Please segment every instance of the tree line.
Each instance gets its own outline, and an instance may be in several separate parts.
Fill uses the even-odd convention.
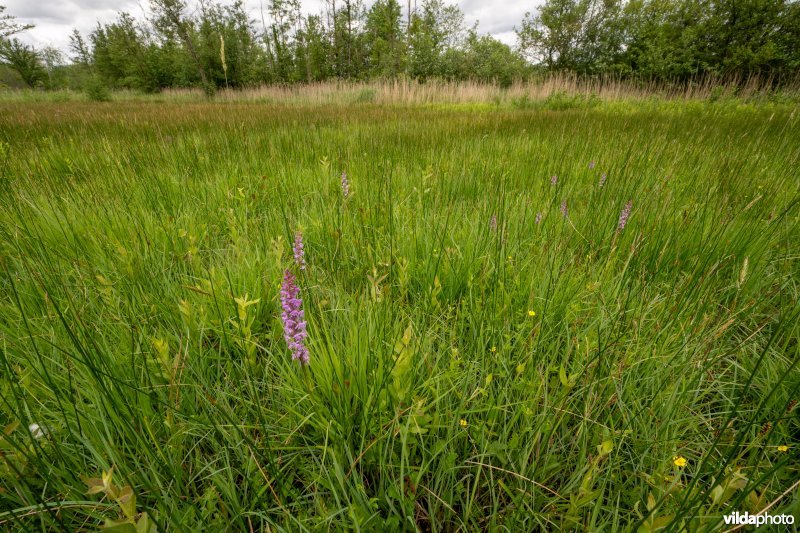
[[[0,61],[27,86],[50,88],[126,88],[152,92],[171,87],[202,87],[210,93],[222,87],[236,88],[264,84],[308,83],[333,79],[358,80],[399,78],[487,81],[507,85],[543,72],[566,71],[584,75],[611,75],[659,81],[684,81],[703,76],[759,76],[777,82],[795,79],[800,65],[800,2],[796,0],[549,0],[525,16],[516,28],[517,44],[512,47],[466,24],[462,10],[441,0],[376,0],[367,6],[362,0],[326,0],[319,14],[303,14],[301,0],[265,0],[260,20],[252,20],[241,0],[203,0],[192,10],[185,0],[149,0],[149,15],[138,19],[123,11],[113,22],[98,25],[87,35],[72,31],[68,56],[53,47],[38,49],[20,40],[16,34],[29,29],[0,7]]]

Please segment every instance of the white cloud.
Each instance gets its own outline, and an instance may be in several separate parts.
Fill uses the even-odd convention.
[[[459,5],[470,23],[475,20],[479,21],[479,31],[490,33],[506,42],[513,43],[507,40],[508,35],[513,33],[514,26],[518,26],[527,11],[534,11],[539,2],[528,0],[509,0],[502,2],[495,2],[483,0],[460,0]],[[506,34],[503,39],[499,34]]]
[[[66,51],[68,47],[69,35],[74,27],[78,29],[86,35],[93,30],[99,21],[103,23],[113,21],[119,12],[126,11],[139,16],[144,12],[136,0],[4,0],[3,4],[7,7],[6,13],[18,18],[20,22],[35,24],[34,28],[20,35],[20,39],[39,47],[46,46],[53,46]]]

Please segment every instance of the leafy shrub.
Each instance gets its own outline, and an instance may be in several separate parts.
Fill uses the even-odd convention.
[[[526,94],[516,98],[511,99],[511,106],[516,109],[530,109],[536,107],[536,102]]]
[[[97,102],[105,102],[110,101],[110,93],[108,88],[98,76],[91,76],[88,80],[85,86],[85,92],[89,100]]]
[[[373,88],[362,88],[357,95],[353,103],[371,103],[375,101],[376,94],[376,90]]]
[[[597,95],[593,94],[588,97],[580,94],[569,94],[563,91],[556,91],[548,96],[545,100],[543,106],[544,109],[558,111],[582,108],[593,108],[600,104],[600,99]]]

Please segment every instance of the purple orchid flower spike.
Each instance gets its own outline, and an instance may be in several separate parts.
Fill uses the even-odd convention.
[[[309,351],[304,342],[307,337],[307,325],[302,308],[302,301],[294,275],[287,269],[284,274],[280,294],[282,313],[281,317],[283,324],[285,341],[292,354],[292,359],[300,362],[301,365],[308,365],[310,361]]]

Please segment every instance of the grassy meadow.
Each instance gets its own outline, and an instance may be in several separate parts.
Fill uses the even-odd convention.
[[[276,530],[297,531],[710,531],[722,528],[722,515],[735,511],[800,514],[800,368],[800,115],[792,104],[648,100],[571,100],[560,97],[540,105],[445,104],[425,105],[262,103],[235,101],[0,102],[0,491],[0,529],[92,531],[115,523],[118,531]],[[309,366],[293,362],[282,329],[279,288],[286,269],[296,274],[308,327]],[[297,268],[291,248],[302,231],[307,267]],[[349,197],[342,194],[341,173],[349,178]]]

